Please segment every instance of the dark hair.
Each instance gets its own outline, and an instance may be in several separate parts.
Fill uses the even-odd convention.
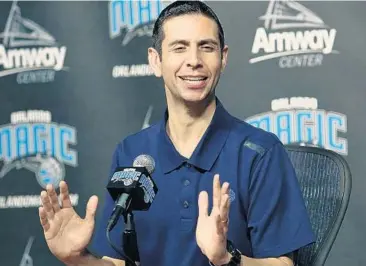
[[[152,37],[152,44],[153,48],[157,50],[161,57],[162,51],[162,42],[164,38],[164,34],[163,27],[164,22],[170,18],[176,17],[188,14],[200,14],[212,19],[215,21],[218,27],[218,32],[221,50],[223,50],[225,43],[224,32],[221,24],[217,16],[211,8],[204,3],[200,1],[175,1],[169,5],[161,12],[154,25]]]

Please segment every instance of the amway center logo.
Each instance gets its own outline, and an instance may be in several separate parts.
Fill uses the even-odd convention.
[[[64,164],[74,167],[78,165],[77,158],[77,152],[68,146],[77,144],[76,135],[76,129],[70,126],[63,124],[53,123],[50,111],[36,110],[14,112],[11,115],[11,124],[4,125],[0,127],[0,161],[4,161],[0,171],[0,180],[6,176],[12,169],[19,169],[24,168],[34,173],[37,181],[42,188],[46,188],[47,184],[51,184],[58,189],[59,182],[64,180],[65,172]],[[40,202],[39,195],[24,195],[18,196],[0,197],[0,208],[33,207],[39,206]],[[71,198],[74,204],[77,204],[78,194],[73,194]]]
[[[0,78],[8,75],[17,74],[17,84],[38,83],[54,82],[56,71],[65,70],[64,66],[64,62],[67,50],[65,46],[59,46],[55,40],[44,28],[32,21],[21,16],[21,11],[16,1],[13,1],[11,8],[4,30],[0,35],[0,39],[2,39],[2,44],[0,41]]]
[[[174,1],[150,0],[146,1],[138,0],[134,1],[118,0],[113,0],[109,2],[109,34],[111,39],[114,39],[122,35],[122,46],[125,46],[136,37],[142,37],[146,36],[151,37],[155,20],[156,20],[162,10],[165,6]],[[148,64],[134,64],[132,65],[117,65],[113,67],[112,74],[113,78],[124,77],[149,76],[154,75]]]
[[[292,0],[284,1],[274,0],[270,0],[266,14],[258,18],[264,21],[264,27],[257,28],[252,48],[252,54],[255,56],[249,60],[251,64],[275,58],[279,58],[279,67],[283,68],[304,67],[312,67],[322,65],[324,55],[328,55],[332,53],[339,53],[333,49],[336,33],[336,29],[328,27],[322,19],[313,12],[302,5]]]
[[[287,98],[276,99],[272,101],[272,111],[263,113],[247,118],[245,121],[252,125],[273,133],[277,135],[283,144],[308,144],[313,145],[334,151],[342,155],[348,155],[348,141],[340,135],[347,132],[347,119],[346,115],[340,113],[318,109],[318,102],[316,98],[300,97],[293,97]]]

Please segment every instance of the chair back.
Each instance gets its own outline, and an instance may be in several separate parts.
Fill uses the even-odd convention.
[[[323,266],[333,245],[345,215],[347,209],[351,191],[351,173],[348,164],[342,156],[332,151],[310,146],[298,146],[288,145],[286,149],[296,172],[314,233],[316,237],[316,242],[299,250],[295,265],[300,266]]]

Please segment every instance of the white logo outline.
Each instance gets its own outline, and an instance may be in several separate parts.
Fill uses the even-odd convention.
[[[27,244],[24,251],[21,262],[20,262],[19,266],[33,266],[33,260],[29,253],[30,253],[30,250],[34,241],[34,238],[36,237],[31,236],[28,240]]]
[[[17,5],[17,1],[13,1],[9,15],[7,19],[4,31],[0,34],[0,38],[3,38],[3,42],[4,46],[9,47],[34,46],[43,46],[57,45],[56,39],[41,26],[35,22],[21,16],[21,8]],[[31,33],[27,33],[26,30],[31,30]],[[26,40],[17,40],[17,38],[22,39],[28,39]]]
[[[294,55],[317,54],[339,54],[339,51],[333,49],[334,41],[336,34],[336,30],[331,28],[314,12],[294,0],[269,0],[269,2],[266,13],[257,19],[265,21],[262,27],[257,28],[251,52],[255,56],[249,59],[249,63],[252,64],[276,58]],[[284,32],[278,31],[285,29],[308,29],[303,31],[292,31]],[[310,41],[315,35],[317,39],[316,44]],[[319,35],[325,43],[323,44],[318,41]],[[262,48],[263,50],[263,55],[257,55]]]
[[[2,62],[3,67],[0,71],[0,77],[7,76],[24,72],[50,70],[57,72],[61,70],[68,71],[69,67],[64,66],[64,62],[66,55],[67,48],[63,45],[60,45],[49,32],[37,23],[29,19],[22,17],[21,9],[17,3],[19,1],[15,0],[12,3],[8,17],[6,21],[5,27],[3,32],[0,32],[0,40],[1,38],[0,47],[1,53],[4,53],[7,58],[6,52],[13,49],[17,56],[22,58],[21,63],[19,66],[6,67],[4,62]],[[46,50],[55,57],[56,62],[45,65],[40,61],[38,53],[42,50]],[[28,67],[29,61],[25,66],[23,60],[31,60],[32,62]],[[4,59],[9,61],[12,59]]]
[[[285,1],[281,0],[269,1],[269,3],[266,14],[258,18],[261,20],[264,20],[264,25],[266,29],[274,29],[299,28],[307,28],[311,27],[316,28],[329,28],[319,16],[304,6],[293,0],[289,0]],[[285,22],[279,23],[278,20],[282,20],[299,21],[297,22]],[[296,11],[299,12],[295,15],[291,15],[291,10],[292,12]]]
[[[150,125],[150,120],[152,115],[153,109],[153,105],[150,105],[145,116],[141,130],[142,129],[144,129],[150,127],[151,123]]]

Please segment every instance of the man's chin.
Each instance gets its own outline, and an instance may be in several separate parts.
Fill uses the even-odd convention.
[[[205,101],[206,97],[206,95],[186,95],[182,97],[183,101],[187,103],[199,103]]]
[[[195,94],[183,95],[182,100],[187,104],[198,104],[207,102],[210,98],[211,100],[210,94],[204,93],[206,94]]]

